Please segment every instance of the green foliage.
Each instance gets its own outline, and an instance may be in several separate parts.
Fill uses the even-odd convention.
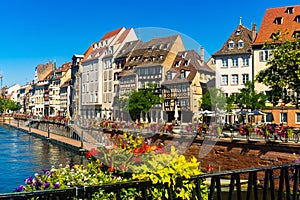
[[[148,83],[146,88],[145,89],[141,89],[137,91],[135,90],[130,93],[129,97],[128,108],[131,115],[136,116],[140,114],[141,112],[148,113],[152,106],[158,104],[162,103],[163,101],[162,97],[158,96],[153,93],[154,89],[158,86],[156,84]]]
[[[0,97],[0,111],[1,113],[6,110],[14,111],[19,110],[23,107],[21,105],[18,101],[17,103],[10,99],[1,99]]]
[[[203,94],[200,107],[204,110],[211,110],[211,99],[209,91],[207,89],[206,93]]]
[[[271,42],[265,43],[263,49],[270,50],[270,58],[267,62],[268,68],[262,70],[257,74],[256,79],[259,83],[263,83],[271,88],[271,91],[274,92],[280,88],[281,93],[275,92],[272,96],[272,102],[274,106],[276,100],[282,99],[282,92],[284,88],[292,90],[300,94],[300,68],[299,70],[300,62],[300,41],[299,37],[296,37],[291,40],[282,40],[288,33],[282,33],[278,32],[273,38]],[[296,96],[288,99],[283,97],[286,103],[290,102],[294,98],[295,98],[293,102],[298,108],[299,100]]]
[[[177,199],[191,199],[193,190],[197,186],[194,181],[186,180],[194,176],[203,173],[199,169],[199,163],[195,157],[188,159],[178,153],[173,145],[168,152],[163,146],[147,143],[141,138],[125,134],[124,139],[120,139],[119,144],[109,149],[100,148],[92,150],[86,154],[90,161],[87,166],[77,165],[66,165],[65,167],[53,168],[50,170],[43,170],[43,173],[37,174],[33,177],[30,177],[25,180],[26,185],[18,188],[16,192],[40,190],[53,189],[63,189],[78,186],[86,186],[108,184],[117,184],[122,182],[139,181],[151,181],[152,183],[147,189],[147,195],[151,196],[151,199],[169,199],[169,193],[166,187],[172,190],[172,195]],[[120,196],[123,200],[141,198],[141,191],[135,188],[125,187],[120,190]],[[92,195],[92,199],[116,199],[116,192],[108,192],[101,189]],[[203,200],[208,198],[208,188],[201,179],[200,181],[200,192]],[[104,159],[104,162],[100,161],[97,157]]]
[[[182,155],[179,156],[174,147],[172,147],[170,154],[159,154],[152,158],[148,160],[148,165],[139,167],[140,166],[135,166],[140,173],[132,176],[133,180],[150,180],[154,185],[158,186],[150,188],[150,194],[153,199],[162,199],[164,195],[168,200],[168,192],[166,188],[159,187],[160,185],[164,185],[171,189],[175,198],[184,199],[191,199],[193,189],[196,187],[195,182],[186,180],[193,176],[201,174],[201,171],[198,169],[199,163],[195,157],[192,157],[188,160]],[[202,199],[206,199],[208,192],[207,187],[202,187],[200,192],[201,192]],[[166,166],[165,165],[166,163],[170,163]],[[155,170],[150,170],[148,169],[157,169]],[[201,184],[203,186],[203,179]]]
[[[254,83],[250,81],[249,80],[246,84],[245,82],[245,88],[240,89],[240,93],[238,93],[232,96],[233,101],[236,105],[242,109],[250,109],[252,110],[257,109],[261,109],[265,107],[266,100],[266,96],[262,93],[256,93],[258,92],[254,90]]]
[[[224,93],[221,89],[215,88],[209,88],[205,94],[203,94],[200,107],[204,110],[225,110],[226,108],[227,100],[226,102],[226,97],[224,97],[223,93]]]

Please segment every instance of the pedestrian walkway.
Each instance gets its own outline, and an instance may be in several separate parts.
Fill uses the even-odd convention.
[[[29,132],[29,127],[20,125],[18,128],[18,124],[11,122],[9,123],[3,123],[5,124],[16,128],[23,131],[36,135],[38,137],[49,140],[53,142],[61,145],[64,146],[81,151],[85,151],[82,147],[81,141],[80,141],[62,136],[50,133],[48,137],[48,132],[43,131],[35,128],[31,128]]]

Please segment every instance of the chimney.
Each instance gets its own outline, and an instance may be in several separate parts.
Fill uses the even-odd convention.
[[[203,63],[204,61],[204,47],[200,47],[200,58]]]
[[[253,43],[255,39],[257,34],[256,31],[256,24],[252,24],[252,41]]]

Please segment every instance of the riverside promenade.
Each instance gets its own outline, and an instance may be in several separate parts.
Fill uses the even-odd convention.
[[[71,138],[69,138],[55,134],[49,134],[48,136],[48,132],[40,130],[35,128],[30,128],[29,130],[29,127],[21,125],[19,125],[13,122],[7,123],[8,122],[4,122],[5,125],[9,126],[28,133],[35,136],[49,141],[50,142],[63,146],[69,149],[81,152],[85,152],[86,150],[86,148],[84,148],[81,142],[81,141],[76,140]]]

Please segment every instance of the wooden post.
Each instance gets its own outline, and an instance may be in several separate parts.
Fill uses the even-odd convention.
[[[83,131],[81,131],[81,149],[83,149]]]
[[[47,129],[48,135],[48,139],[50,139],[50,127],[48,122],[48,131]]]

